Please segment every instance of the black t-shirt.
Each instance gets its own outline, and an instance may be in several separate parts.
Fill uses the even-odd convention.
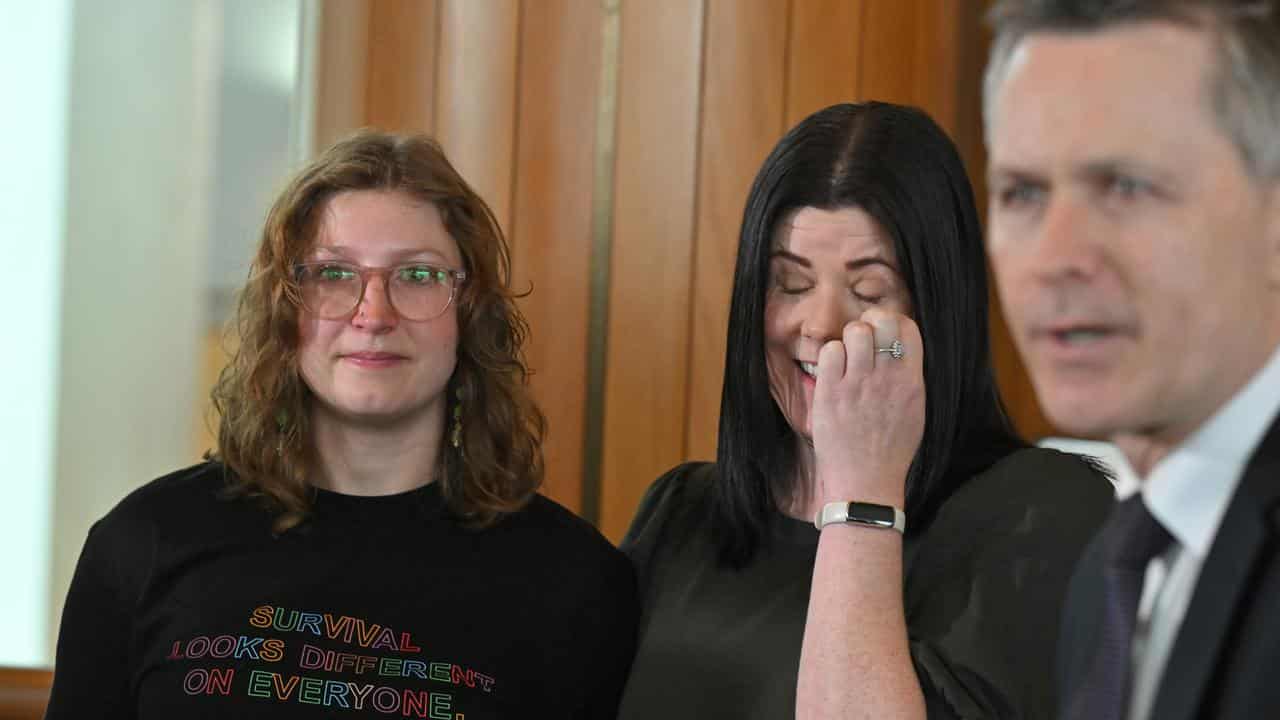
[[[627,560],[591,526],[543,496],[482,532],[468,529],[452,519],[435,484],[392,496],[360,497],[318,491],[312,517],[298,528],[273,537],[270,514],[252,499],[224,499],[224,468],[208,462],[161,478],[132,493],[90,530],[64,609],[48,718],[119,719],[420,717],[477,720],[489,718],[612,718],[633,654],[637,610],[634,574]]]
[[[1077,457],[1049,450],[1029,449],[1010,455],[954,492],[924,533],[908,535],[904,550],[904,597],[910,649],[931,718],[1050,718],[1055,708],[1051,674],[1062,597],[1075,561],[1113,502],[1110,484]],[[620,720],[681,719],[771,720],[793,716],[800,653],[819,533],[812,524],[775,513],[767,544],[744,570],[720,566],[710,524],[715,465],[687,463],[662,476],[648,492],[622,546],[637,568],[642,607],[639,646],[619,713]]]

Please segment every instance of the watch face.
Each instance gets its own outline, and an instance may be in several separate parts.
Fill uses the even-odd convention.
[[[856,502],[850,502],[848,506],[847,515],[850,521],[892,528],[895,521],[895,513],[893,508],[885,505]]]

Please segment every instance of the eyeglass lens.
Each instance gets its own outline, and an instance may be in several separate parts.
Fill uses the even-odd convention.
[[[423,264],[409,264],[376,273],[380,274],[390,303],[400,315],[411,320],[428,320],[442,315],[451,302],[455,287],[455,277],[447,270]],[[299,266],[298,277],[304,306],[307,310],[324,319],[340,319],[349,315],[357,308],[366,289],[365,274],[359,266],[336,263],[318,263]]]

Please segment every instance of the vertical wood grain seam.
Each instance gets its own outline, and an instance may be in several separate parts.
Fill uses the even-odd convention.
[[[699,61],[694,128],[693,169],[694,184],[689,231],[687,282],[689,297],[686,326],[683,411],[680,453],[681,460],[687,459],[690,453],[689,426],[692,411],[695,363],[694,358],[694,334],[696,330],[697,265],[698,261],[697,244],[702,240],[699,234],[700,190],[702,183],[702,152],[706,102],[709,22],[709,3],[713,0],[700,0],[700,31],[698,55]]]
[[[782,128],[783,133],[790,129],[788,123],[792,107],[791,88],[791,78],[793,39],[792,35],[795,27],[794,17],[796,10],[795,0],[787,0],[785,14],[785,23],[783,48],[782,91],[781,114],[778,125]]]
[[[601,44],[601,63],[597,96],[589,270],[589,296],[586,371],[586,395],[584,407],[581,502],[581,516],[596,525],[600,526],[605,405],[610,272],[614,218],[613,187],[616,168],[616,150],[618,93],[621,59],[621,0],[599,0],[603,13]]]
[[[375,128],[372,121],[373,99],[374,92],[372,79],[377,70],[373,62],[374,46],[374,38],[377,21],[382,5],[378,0],[368,0],[365,10],[367,19],[364,31],[365,59],[362,75],[362,89],[361,96],[363,107],[358,125],[359,128]],[[378,127],[377,130],[385,130],[389,128]]]
[[[439,118],[442,95],[441,91],[442,81],[442,58],[441,54],[442,34],[442,28],[446,9],[444,0],[435,0],[435,6],[432,32],[433,38],[433,46],[431,50],[433,58],[431,72],[433,76],[430,119],[430,131],[432,138],[439,142]]]
[[[523,72],[523,54],[524,48],[523,35],[525,0],[517,0],[516,14],[515,43],[512,97],[513,106],[511,131],[512,141],[509,162],[510,169],[508,218],[504,229],[508,244],[510,257],[509,277],[513,279],[515,275],[515,267],[519,253],[514,244],[516,239],[517,195],[519,172],[518,164],[519,160],[522,82]]]
[[[865,85],[864,80],[867,63],[867,55],[868,41],[866,36],[868,25],[867,19],[869,0],[863,0],[858,7],[858,26],[857,30],[858,36],[858,58],[855,82],[855,99],[860,102],[865,100]]]

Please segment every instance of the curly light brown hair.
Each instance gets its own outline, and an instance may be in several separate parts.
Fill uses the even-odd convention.
[[[460,442],[456,448],[442,436],[438,475],[449,510],[473,527],[485,527],[528,503],[542,482],[544,465],[541,447],[546,421],[529,393],[522,345],[529,331],[510,287],[510,249],[491,210],[453,167],[438,144],[426,136],[393,134],[364,130],[332,146],[291,180],[270,209],[230,331],[236,337],[232,356],[211,393],[218,420],[216,448],[208,457],[224,463],[231,479],[231,494],[261,497],[276,511],[275,532],[285,532],[307,519],[315,489],[307,480],[314,474],[318,458],[309,424],[312,393],[300,376],[298,364],[300,290],[295,279],[295,266],[313,246],[328,199],[347,191],[371,190],[401,193],[439,209],[448,232],[460,249],[467,277],[456,299],[459,333],[457,365],[448,386],[449,396],[462,404]]]

